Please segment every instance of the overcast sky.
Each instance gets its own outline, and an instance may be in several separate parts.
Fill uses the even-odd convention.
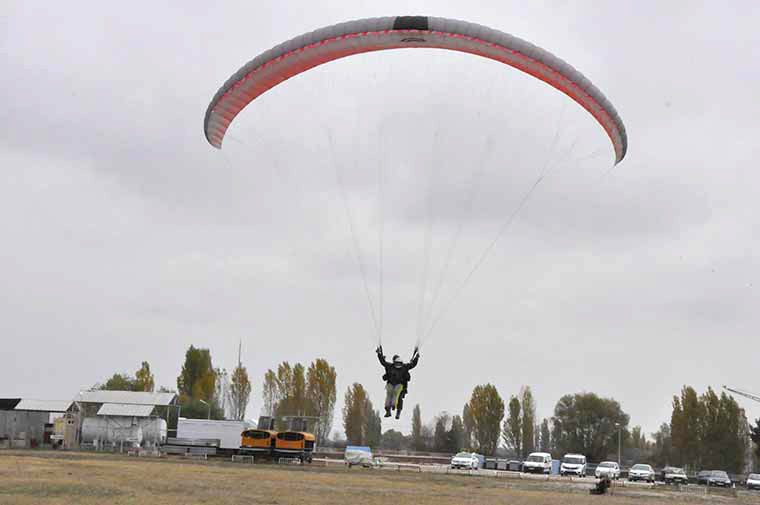
[[[406,404],[420,403],[425,420],[442,411],[460,413],[475,384],[494,383],[506,401],[526,383],[534,389],[539,417],[549,416],[562,394],[589,391],[616,398],[635,424],[651,432],[670,418],[671,398],[687,383],[700,392],[726,384],[760,392],[758,365],[760,214],[758,160],[760,3],[621,2],[417,2],[411,12],[406,1],[130,3],[129,7],[85,2],[3,2],[0,17],[0,161],[0,342],[2,395],[64,400],[117,372],[132,372],[149,360],[158,385],[174,387],[188,345],[210,348],[215,366],[233,369],[242,338],[244,361],[254,385],[248,417],[259,416],[263,373],[283,360],[306,363],[321,356],[337,367],[340,399],[353,381],[365,384],[379,408],[384,395],[365,283],[377,313],[382,279],[383,342],[387,354],[410,355],[419,330],[437,322],[423,349]],[[500,63],[446,50],[409,50],[360,55],[328,64],[289,80],[256,100],[236,119],[220,152],[207,144],[201,129],[206,106],[219,86],[245,62],[282,41],[326,25],[358,18],[404,14],[435,15],[479,23],[522,37],[556,54],[584,73],[616,106],[628,130],[629,155],[614,169],[611,143],[589,114],[555,89]],[[502,236],[497,233],[541,174],[545,176]],[[458,291],[475,261],[500,237],[464,288]],[[401,421],[385,421],[382,428],[410,429],[411,408]],[[739,399],[751,419],[760,417],[760,405]],[[352,220],[364,275],[356,261]]]

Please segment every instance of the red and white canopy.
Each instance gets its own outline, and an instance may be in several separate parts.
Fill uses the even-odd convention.
[[[614,147],[617,164],[624,158],[627,148],[627,138],[624,125],[614,106],[587,78],[570,65],[547,51],[517,37],[480,25],[457,20],[422,16],[402,16],[364,19],[337,24],[296,37],[261,54],[242,67],[217,91],[206,112],[204,128],[206,138],[214,147],[221,148],[226,131],[237,114],[258,96],[287,79],[318,65],[350,55],[373,51],[402,48],[440,48],[470,53],[502,62],[538,78],[566,94],[590,112],[607,133]]]

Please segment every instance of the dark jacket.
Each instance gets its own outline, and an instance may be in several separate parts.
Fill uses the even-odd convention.
[[[384,356],[378,353],[378,358],[385,371],[382,379],[393,385],[403,384],[406,385],[410,379],[409,371],[418,365],[419,355],[415,355],[413,359],[408,363],[401,363],[398,365],[394,365],[394,363],[385,361]]]

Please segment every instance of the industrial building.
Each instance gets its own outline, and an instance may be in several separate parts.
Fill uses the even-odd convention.
[[[0,448],[30,448],[44,446],[67,448],[76,448],[81,445],[94,447],[98,449],[119,449],[137,447],[154,447],[165,442],[167,435],[167,421],[171,409],[179,410],[176,393],[163,393],[95,390],[79,392],[73,400],[58,401],[17,398],[0,398]]]
[[[74,400],[78,408],[81,420],[80,444],[90,445],[97,449],[118,449],[138,447],[153,447],[165,443],[167,436],[167,423],[170,410],[177,409],[177,395],[173,393],[164,393],[96,390],[80,392]]]
[[[1,398],[0,403],[0,448],[30,448],[53,444],[54,426],[51,422],[51,415],[57,414],[61,415],[76,408],[71,401],[42,400],[22,398]]]

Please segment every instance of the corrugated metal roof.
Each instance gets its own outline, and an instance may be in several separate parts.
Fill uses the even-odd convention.
[[[151,405],[122,404],[104,403],[98,411],[96,415],[103,416],[119,416],[142,417],[149,417],[155,407]]]
[[[143,405],[158,405],[163,406],[168,405],[173,401],[176,396],[174,393],[160,393],[142,392],[120,391],[106,391],[98,390],[96,391],[84,391],[79,393],[74,399],[74,401],[86,403],[109,403],[120,404]]]
[[[72,404],[72,401],[51,400],[21,399],[21,401],[15,406],[14,410],[19,411],[58,412],[66,412]]]

